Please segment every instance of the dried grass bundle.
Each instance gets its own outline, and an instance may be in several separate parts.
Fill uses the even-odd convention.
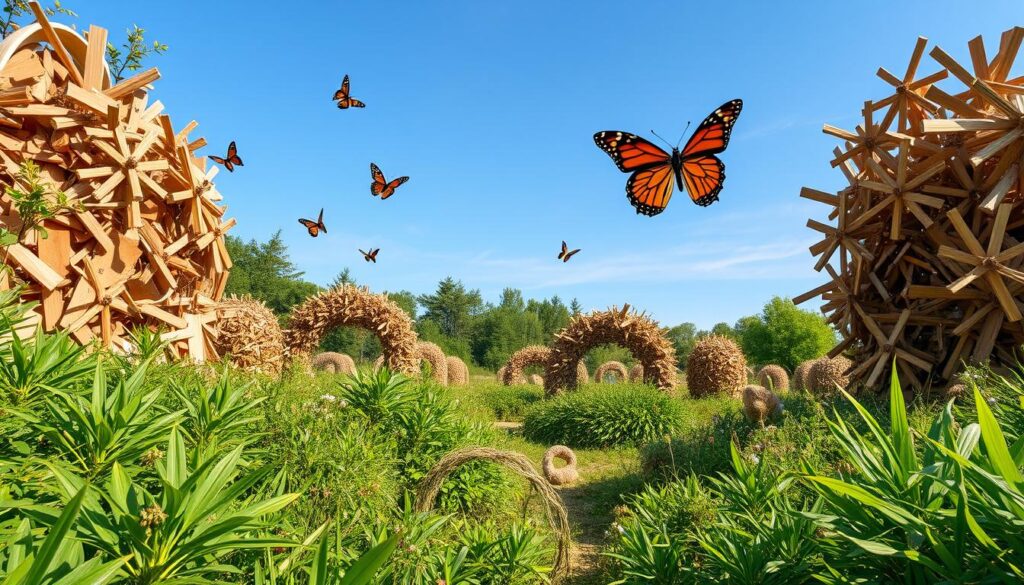
[[[700,397],[720,393],[735,395],[747,384],[748,375],[745,357],[737,344],[730,338],[718,335],[710,335],[697,341],[688,359],[686,374],[688,388],[691,396]]]
[[[419,341],[416,346],[418,360],[425,361],[430,365],[430,375],[432,380],[442,385],[447,385],[448,377],[447,357],[439,346],[431,342]]]
[[[217,351],[222,357],[229,357],[233,364],[244,370],[276,375],[280,373],[283,365],[285,348],[283,335],[276,316],[260,301],[248,296],[239,297],[231,296],[221,301],[217,306],[216,336],[213,341]]]
[[[841,355],[834,358],[823,357],[813,362],[808,373],[808,389],[814,394],[825,396],[835,393],[839,388],[848,389],[850,382],[848,373],[852,366],[852,361]]]
[[[552,485],[560,486],[573,484],[578,481],[579,477],[577,466],[577,460],[575,454],[569,447],[562,445],[554,445],[545,452],[542,463],[542,468],[546,478]],[[555,466],[555,459],[563,461],[566,464],[560,468]]]
[[[448,377],[447,382],[448,386],[464,386],[468,384],[469,380],[469,371],[467,366],[463,360],[456,356],[447,356],[446,360],[447,364],[447,371]]]
[[[788,374],[782,366],[771,364],[765,366],[757,373],[758,384],[775,392],[783,392],[789,389],[790,381]]]
[[[764,387],[756,385],[747,385],[743,390],[742,395],[743,409],[746,416],[749,420],[763,427],[765,421],[771,417],[781,413],[782,409],[782,402],[775,393]]]

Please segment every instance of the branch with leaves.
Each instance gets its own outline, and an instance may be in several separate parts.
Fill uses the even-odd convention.
[[[50,184],[42,179],[39,167],[32,161],[28,161],[19,168],[18,179],[14,185],[6,187],[5,194],[11,201],[21,224],[15,232],[0,225],[0,246],[3,250],[2,264],[5,269],[9,268],[8,259],[10,246],[21,241],[23,237],[31,231],[35,231],[39,237],[45,239],[48,235],[43,223],[63,212],[79,210],[78,204],[69,203],[67,196],[63,191],[53,189]]]
[[[125,78],[125,72],[134,72],[142,68],[143,61],[149,56],[163,54],[168,48],[166,44],[155,41],[148,45],[144,38],[145,30],[134,24],[127,32],[127,40],[119,48],[111,43],[107,43],[107,58],[115,84]]]
[[[28,0],[4,0],[4,4],[0,18],[0,38],[5,38],[9,35],[23,26],[19,21],[25,17],[31,15],[31,11]],[[65,15],[71,17],[77,17],[76,13],[69,9],[65,8],[59,0],[54,0],[53,5],[43,9],[46,16],[53,16],[59,14]]]

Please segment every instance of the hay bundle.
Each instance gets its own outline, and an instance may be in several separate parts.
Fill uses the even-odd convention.
[[[0,182],[25,193],[38,183],[56,213],[37,226],[25,223],[13,198],[0,193],[0,226],[17,236],[17,241],[3,248],[3,260],[14,276],[0,275],[0,290],[22,284],[21,301],[39,303],[29,312],[32,328],[67,331],[81,345],[96,341],[105,348],[123,348],[133,328],[163,329],[162,337],[176,356],[200,361],[217,358],[214,323],[231,266],[223,235],[236,224],[226,218],[222,198],[212,182],[219,170],[195,152],[207,143],[201,138],[189,135],[196,122],[176,131],[160,100],[151,100],[147,87],[161,77],[154,67],[112,85],[105,57],[107,30],[90,26],[88,41],[68,26],[50,22],[38,4],[31,3],[37,21],[9,34],[0,47],[0,106]],[[61,191],[67,204],[59,204]],[[28,162],[39,172],[29,172]],[[45,228],[46,237],[34,227]]]
[[[507,367],[503,366],[497,370],[496,375],[496,379],[499,383],[503,383],[504,373]]]
[[[311,367],[316,371],[325,371],[336,374],[355,374],[356,370],[356,366],[354,360],[346,354],[333,352],[322,352],[314,357],[311,362]]]
[[[604,363],[599,366],[595,373],[595,383],[604,383],[607,376],[611,374],[615,377],[617,382],[623,382],[627,381],[629,377],[629,373],[625,365],[620,362],[612,360]]]
[[[276,317],[263,303],[248,296],[238,297],[231,296],[218,303],[216,311],[217,316],[214,343],[217,352],[222,356],[229,356],[232,363],[245,371],[252,371],[275,375],[281,372],[284,361],[284,338]]]
[[[758,424],[763,427],[764,421],[775,415],[781,414],[782,408],[782,403],[776,394],[764,387],[756,385],[747,385],[742,392],[743,409],[746,416],[750,421]]]
[[[577,385],[582,384],[588,383],[590,380],[589,376],[589,372],[584,361],[582,359],[577,363],[576,373]]]
[[[642,364],[637,363],[630,368],[628,378],[630,382],[639,383],[644,382],[644,372]]]
[[[418,360],[425,361],[430,365],[430,375],[432,380],[442,385],[447,384],[448,377],[447,362],[447,357],[439,346],[431,342],[419,341],[416,346]]]
[[[555,445],[548,449],[543,456],[542,467],[545,476],[549,483],[557,486],[574,484],[580,478],[577,469],[577,461],[574,453],[569,447],[561,445]],[[566,464],[560,468],[555,466],[555,459],[563,461]]]
[[[569,550],[571,543],[570,529],[566,510],[559,495],[545,478],[539,474],[529,459],[522,454],[483,447],[467,447],[450,452],[437,463],[421,480],[417,489],[415,508],[417,512],[426,512],[433,508],[434,503],[444,481],[453,470],[470,461],[485,460],[503,465],[527,480],[543,499],[549,524],[557,539],[557,549],[551,573],[552,582],[558,582],[570,574]]]
[[[848,372],[852,386],[884,390],[894,364],[903,385],[918,390],[950,381],[964,364],[991,362],[993,366],[1016,364],[1015,349],[1024,344],[1021,301],[1024,290],[1024,206],[1020,205],[1024,115],[1024,78],[1015,73],[1015,60],[1024,40],[1024,28],[1014,26],[988,47],[980,35],[968,43],[969,61],[958,62],[938,46],[927,52],[927,38],[918,38],[906,69],[893,74],[881,67],[877,74],[887,85],[884,99],[865,102],[858,125],[852,131],[824,125],[824,132],[839,139],[832,165],[844,173],[849,185],[835,193],[803,188],[800,196],[826,205],[827,223],[811,220],[806,224],[823,238],[809,248],[816,257],[815,270],[827,272],[827,282],[793,300],[798,303],[821,296],[822,310],[843,338],[828,355],[850,354],[856,366]],[[935,83],[950,77],[942,89]]]
[[[545,390],[548,395],[557,394],[563,390],[576,388],[579,382],[578,363],[591,348],[606,344],[617,344],[629,350],[636,361],[642,364],[649,380],[663,390],[670,391],[675,388],[675,350],[656,322],[643,315],[630,310],[628,303],[621,309],[614,307],[606,311],[596,311],[587,315],[576,315],[564,329],[555,334],[545,375]]]
[[[730,338],[718,335],[710,335],[697,341],[689,357],[686,370],[687,386],[692,397],[700,397],[723,392],[732,395],[737,394],[747,382],[747,369],[745,357],[737,344]]]
[[[469,371],[467,366],[458,356],[447,356],[446,360],[447,364],[447,382],[448,386],[464,386],[468,384],[469,378]]]
[[[788,390],[790,382],[789,377],[786,371],[782,366],[771,364],[763,367],[757,374],[758,382],[760,385],[770,389],[774,392],[782,392]]]
[[[512,355],[500,371],[502,384],[507,385],[518,385],[527,383],[524,371],[527,367],[534,366],[545,366],[550,356],[550,350],[547,346],[533,345],[521,348],[514,353]]]
[[[536,385],[543,386],[543,377],[537,374],[531,374],[529,377],[529,383],[532,385]]]
[[[798,390],[803,391],[808,391],[808,377],[809,371],[815,360],[806,360],[798,365],[794,372],[793,379],[793,387]]]
[[[841,355],[834,358],[823,357],[813,362],[808,373],[808,389],[813,393],[820,395],[829,395],[836,392],[838,388],[847,389],[850,383],[848,372],[852,366],[852,361]]]
[[[368,289],[349,285],[343,285],[317,294],[293,309],[285,335],[286,345],[291,356],[299,354],[309,354],[317,348],[324,335],[333,328],[347,326],[364,328],[375,334],[380,342],[388,365],[391,370],[411,375],[418,373],[417,340],[410,317],[395,303],[382,294],[371,294]]]

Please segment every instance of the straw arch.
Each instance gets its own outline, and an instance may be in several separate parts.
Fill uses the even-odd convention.
[[[410,317],[395,303],[384,294],[373,294],[367,289],[349,285],[344,285],[320,293],[308,299],[292,311],[285,335],[286,346],[293,360],[301,355],[307,356],[316,350],[325,334],[336,327],[346,326],[363,328],[375,334],[380,342],[389,368],[395,371],[411,374],[418,372],[417,334],[413,331]]]
[[[574,366],[591,348],[605,344],[616,344],[629,350],[635,360],[643,366],[645,382],[653,383],[661,390],[672,391],[676,385],[674,348],[656,323],[644,315],[631,311],[628,304],[620,310],[616,306],[606,311],[596,311],[588,315],[576,315],[566,328],[555,334],[545,378],[545,390],[548,395],[556,394],[566,389],[575,389],[577,385]]]
[[[599,366],[595,372],[595,383],[604,383],[605,377],[609,374],[615,374],[619,383],[629,381],[629,372],[623,363],[614,360],[603,363]]]
[[[571,540],[567,511],[558,492],[554,490],[550,483],[538,472],[529,458],[519,453],[483,447],[467,447],[447,453],[421,480],[416,491],[415,510],[420,513],[427,512],[432,509],[445,479],[455,470],[465,463],[482,460],[500,464],[529,481],[535,491],[540,494],[545,505],[546,515],[550,526],[556,537],[557,543],[556,553],[551,572],[552,581],[558,583],[570,573],[570,562],[569,551]]]
[[[550,348],[539,345],[525,346],[514,353],[499,371],[499,381],[505,385],[522,385],[528,382],[524,372],[527,367],[534,366],[539,366],[547,369],[551,353]],[[578,383],[586,383],[589,379],[589,373],[584,363],[580,359],[577,363],[575,375]]]

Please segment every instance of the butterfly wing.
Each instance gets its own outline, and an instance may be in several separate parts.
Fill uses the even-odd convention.
[[[233,172],[234,166],[230,158],[224,158],[213,155],[209,156],[213,162],[223,165],[229,172]]]
[[[651,167],[670,163],[670,155],[662,149],[643,138],[627,132],[613,131],[602,131],[594,135],[595,143],[612,158],[618,168],[625,173]]]
[[[626,190],[629,201],[634,207],[637,213],[651,217],[660,214],[667,206],[671,198],[673,190],[673,169],[670,163],[661,165],[637,171],[631,175],[626,184]]]
[[[624,172],[633,172],[626,185],[626,191],[629,200],[639,214],[653,216],[663,212],[672,195],[672,177],[673,173],[671,156],[662,149],[643,138],[631,133],[615,131],[604,131],[594,135],[595,143],[611,157],[619,169]]]
[[[724,186],[725,164],[714,155],[723,152],[728,145],[733,127],[742,109],[743,104],[742,100],[736,99],[724,104],[714,111],[700,124],[679,155],[681,189],[685,188],[696,205],[706,206],[718,200],[718,195]]]
[[[379,248],[371,250],[370,254],[370,258],[374,264],[375,263],[376,263],[377,254],[379,253],[380,249]]]
[[[728,145],[733,127],[743,107],[743,102],[739,99],[735,99],[724,104],[711,113],[697,128],[682,150],[680,154],[683,159],[700,156],[717,154],[724,151]]]
[[[563,261],[564,262],[568,262],[570,258],[582,250],[579,249],[575,249],[565,254]]]
[[[386,186],[382,191],[380,195],[382,200],[386,199],[393,195],[398,187],[403,184],[409,180],[409,176],[403,176],[395,179],[390,182]]]
[[[725,174],[725,164],[715,156],[709,155],[701,157],[683,160],[681,164],[681,175],[686,189],[694,203],[700,206],[707,206],[718,200],[718,195],[724,186]]]
[[[370,186],[371,193],[376,196],[381,194],[381,193],[387,185],[385,178],[382,172],[375,163],[370,163],[371,177],[373,181]]]
[[[558,259],[563,259],[568,251],[568,247],[565,241],[562,241],[561,246],[561,250],[558,256]]]
[[[326,234],[327,230],[325,225],[323,221],[323,207],[319,213],[317,222],[316,222],[319,230]]]
[[[348,98],[348,103],[350,107],[361,108],[365,108],[365,103],[357,99],[353,98]]]
[[[298,222],[307,228],[308,232],[311,237],[317,237],[319,233],[319,225],[311,220],[303,218],[299,218]]]

